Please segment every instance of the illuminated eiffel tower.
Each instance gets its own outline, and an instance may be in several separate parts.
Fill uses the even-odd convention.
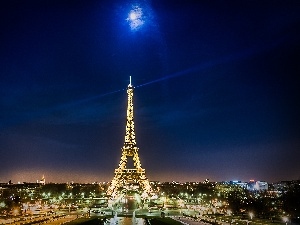
[[[130,82],[127,89],[128,98],[127,113],[126,130],[124,146],[122,148],[122,154],[121,159],[119,165],[117,169],[115,169],[114,177],[107,191],[107,194],[115,199],[123,190],[130,190],[134,186],[139,186],[139,191],[142,191],[142,196],[147,196],[152,193],[151,187],[149,182],[145,174],[145,169],[142,168],[141,165],[138,153],[139,148],[136,145],[134,125],[133,104],[133,96],[134,88],[131,83],[131,76],[130,78]],[[127,161],[129,157],[132,157],[134,165],[134,169],[127,169]]]

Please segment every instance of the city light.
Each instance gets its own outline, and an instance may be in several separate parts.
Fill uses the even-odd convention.
[[[252,220],[254,215],[253,212],[250,212],[249,215],[251,220]]]
[[[289,219],[287,219],[289,218],[285,216],[282,218],[284,223],[287,225]]]

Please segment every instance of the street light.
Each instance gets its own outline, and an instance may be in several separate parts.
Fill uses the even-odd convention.
[[[232,213],[232,212],[229,208],[227,211],[227,213],[230,217]]]
[[[288,221],[288,217],[285,216],[282,218],[286,225],[287,225]]]
[[[252,220],[254,215],[253,212],[250,212],[249,215],[251,220]]]

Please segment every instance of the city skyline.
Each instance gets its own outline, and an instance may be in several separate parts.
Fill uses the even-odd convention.
[[[131,75],[135,92],[134,102],[136,139],[141,161],[150,181],[202,181],[207,178],[213,181],[239,180],[246,181],[251,179],[271,182],[300,179],[300,166],[298,162],[300,143],[299,71],[300,39],[298,28],[300,21],[298,1],[285,1],[217,2],[187,2],[181,5],[164,1],[155,2],[147,1],[73,1],[29,1],[24,2],[4,1],[0,2],[0,92],[0,151],[1,157],[0,182],[36,181],[44,174],[47,181],[57,182],[70,181],[78,182],[111,181],[120,158],[125,135],[126,109],[126,89]]]

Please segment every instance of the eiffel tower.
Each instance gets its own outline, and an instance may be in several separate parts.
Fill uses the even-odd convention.
[[[126,130],[124,146],[122,148],[122,154],[121,159],[119,165],[117,169],[115,169],[114,177],[107,191],[108,195],[114,198],[123,190],[130,189],[129,185],[138,184],[140,189],[142,189],[142,196],[147,196],[152,193],[151,187],[149,182],[145,174],[145,169],[142,168],[141,165],[138,153],[139,148],[137,147],[135,137],[134,123],[133,106],[133,96],[134,88],[131,83],[131,76],[130,78],[130,82],[127,89],[128,98],[127,113]],[[127,169],[127,161],[130,156],[133,159],[134,167],[133,169]]]

